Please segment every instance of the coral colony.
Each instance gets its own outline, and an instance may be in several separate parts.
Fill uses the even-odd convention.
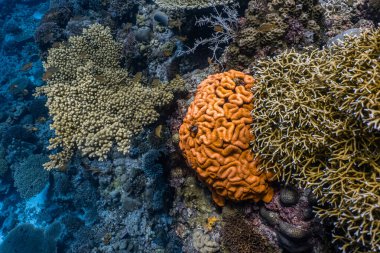
[[[135,0],[0,0],[0,253],[149,253],[154,252],[185,253],[375,253],[380,251],[380,2],[376,0],[214,0],[157,0],[153,1]]]

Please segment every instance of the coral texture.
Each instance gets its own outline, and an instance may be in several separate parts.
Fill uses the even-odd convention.
[[[223,220],[224,224],[221,231],[222,233],[222,238],[223,246],[229,250],[228,252],[251,253],[255,252],[268,253],[272,253],[279,252],[270,242],[268,238],[257,228],[248,223],[242,215],[237,213],[238,214],[234,214],[224,215]]]
[[[173,98],[173,91],[182,84],[178,79],[167,85],[159,85],[149,88],[130,78],[126,70],[121,68],[119,62],[121,47],[112,37],[110,29],[97,24],[83,30],[83,35],[70,37],[68,43],[49,50],[49,55],[44,65],[48,78],[47,85],[37,89],[37,95],[47,95],[47,104],[49,112],[53,119],[51,126],[55,131],[56,137],[51,139],[49,149],[62,149],[56,154],[50,155],[51,161],[44,165],[46,169],[56,168],[63,170],[77,148],[85,156],[105,159],[115,143],[118,150],[124,154],[128,152],[133,137],[142,131],[144,127],[156,121],[159,115],[156,109],[170,103]]]
[[[40,154],[37,155],[33,154],[26,159],[21,165],[17,166],[14,175],[14,183],[17,190],[23,198],[28,198],[32,197],[42,191],[44,187],[45,187],[49,180],[49,173],[43,169],[43,165],[48,159],[48,157]]]
[[[268,184],[273,178],[273,173],[260,170],[258,158],[255,158],[248,144],[254,139],[250,131],[250,125],[253,120],[249,114],[253,107],[252,102],[253,94],[248,90],[253,87],[254,80],[252,76],[232,70],[210,76],[199,85],[196,95],[180,128],[180,147],[187,159],[188,164],[198,173],[199,178],[207,184],[212,192],[213,198],[218,205],[223,206],[226,198],[236,201],[247,200],[257,201],[262,200],[266,202],[271,201],[273,190]]]
[[[4,158],[0,157],[0,177],[2,177],[8,170],[8,166],[7,162]]]
[[[14,253],[18,252],[31,253],[35,252],[46,253],[53,253],[57,252],[56,243],[53,237],[43,230],[37,228],[30,224],[21,224],[11,230],[3,242],[0,246],[0,252],[5,253]]]
[[[287,0],[283,1],[273,0],[250,0],[244,16],[241,22],[241,26],[237,32],[234,41],[228,48],[226,52],[227,59],[226,63],[228,68],[243,68],[254,64],[253,57],[254,59],[268,55],[273,55],[288,47],[301,47],[309,45],[313,43],[320,43],[323,38],[323,14],[322,9],[318,1],[308,0]]]
[[[196,230],[193,234],[193,243],[194,247],[198,252],[203,253],[208,253],[217,252],[220,250],[220,246],[218,242],[213,239],[209,234],[207,234],[200,230]]]
[[[342,249],[347,252],[371,252],[380,250],[380,211],[379,207],[380,189],[379,179],[380,157],[379,109],[380,101],[379,78],[380,66],[378,60],[380,56],[379,42],[380,38],[380,29],[364,31],[360,36],[346,38],[344,42],[322,50],[311,50],[302,54],[291,51],[286,52],[273,59],[260,61],[254,70],[261,78],[259,85],[255,86],[254,101],[255,108],[252,112],[254,119],[253,127],[256,138],[253,144],[253,151],[259,153],[265,168],[274,168],[285,180],[295,179],[301,181],[304,185],[313,189],[321,204],[326,204],[327,208],[318,210],[318,216],[323,217],[334,218],[336,222],[334,231],[335,237],[343,242]]]
[[[156,3],[161,7],[165,9],[200,9],[214,6],[227,4],[233,2],[230,0],[217,0],[213,1],[207,0],[155,0]]]

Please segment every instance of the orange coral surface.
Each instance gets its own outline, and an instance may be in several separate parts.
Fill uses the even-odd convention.
[[[258,169],[259,161],[254,156],[249,144],[254,138],[250,130],[250,125],[253,120],[250,112],[253,108],[252,100],[253,96],[251,89],[254,82],[254,78],[241,72],[231,70],[227,72],[211,75],[199,85],[194,100],[190,106],[179,131],[180,139],[179,145],[188,163],[197,173],[199,178],[209,186],[214,200],[219,206],[223,206],[226,198],[236,201],[248,200],[269,202],[273,196],[273,190],[268,183],[274,178],[274,173],[263,171]]]

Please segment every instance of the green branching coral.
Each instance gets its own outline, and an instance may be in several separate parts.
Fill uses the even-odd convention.
[[[55,137],[51,139],[49,149],[57,149],[58,153],[50,155],[50,161],[44,165],[46,169],[58,168],[63,170],[77,149],[82,155],[101,159],[105,159],[114,144],[120,152],[127,153],[133,137],[142,131],[144,127],[156,121],[160,114],[155,110],[170,103],[174,97],[172,92],[179,89],[183,82],[179,79],[173,80],[170,84],[157,86],[148,88],[130,78],[126,70],[120,67],[120,57],[121,45],[113,40],[110,29],[97,24],[83,30],[83,35],[71,37],[67,43],[55,48],[50,49],[48,57],[44,65],[48,78],[47,85],[37,89],[36,95],[47,95],[47,105],[53,121],[51,128],[55,130]]]
[[[332,218],[336,220],[334,235],[342,244],[343,252],[375,252],[380,250],[380,182],[380,143],[379,120],[380,92],[380,29],[364,31],[360,36],[346,38],[344,42],[322,50],[310,50],[304,53],[289,51],[269,60],[260,61],[254,70],[260,81],[255,90],[255,109],[252,113],[254,120],[253,129],[256,139],[253,144],[254,152],[260,154],[264,167],[275,169],[285,181],[296,180],[311,188],[325,207],[318,210],[317,214],[324,218]]]
[[[200,9],[214,6],[227,4],[233,2],[232,0],[217,0],[211,1],[213,0],[155,0],[156,3],[161,7],[165,9],[174,9],[172,10],[181,9]]]

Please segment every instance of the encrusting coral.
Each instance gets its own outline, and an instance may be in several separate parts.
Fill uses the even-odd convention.
[[[147,87],[127,76],[128,72],[120,67],[121,45],[113,40],[110,29],[98,24],[94,24],[83,31],[83,35],[70,37],[67,43],[62,43],[59,47],[51,48],[44,66],[46,71],[47,85],[37,89],[36,95],[47,95],[49,112],[53,120],[51,128],[55,130],[55,137],[51,139],[49,149],[57,149],[58,153],[50,155],[50,161],[44,165],[46,169],[58,168],[63,170],[77,149],[83,155],[101,159],[105,159],[111,148],[115,145],[119,151],[125,154],[129,150],[132,138],[143,130],[143,127],[155,122],[160,114],[155,110],[170,103],[174,97],[172,92],[181,88],[182,81],[178,78],[166,85],[158,85],[154,87]]]
[[[273,178],[274,174],[268,171],[262,171],[259,166],[259,159],[255,158],[249,145],[254,138],[250,131],[250,125],[253,120],[249,112],[253,109],[252,99],[253,95],[250,91],[254,83],[253,77],[237,71],[231,70],[230,71],[209,76],[198,87],[194,100],[190,106],[179,131],[180,137],[180,147],[187,159],[188,164],[197,172],[199,178],[207,184],[212,192],[213,199],[218,205],[223,206],[226,198],[236,201],[248,200],[269,202],[273,195],[273,189],[268,185]]]
[[[355,37],[346,37],[343,42],[321,50],[309,50],[304,53],[288,51],[272,59],[260,61],[254,69],[255,74],[260,76],[259,84],[254,87],[253,131],[256,138],[253,144],[253,151],[259,154],[263,167],[276,170],[284,180],[296,180],[302,182],[304,186],[311,187],[321,203],[326,205],[317,212],[320,217],[336,219],[334,235],[335,239],[341,241],[343,252],[375,252],[380,250],[380,185],[378,180],[380,172],[380,143],[379,120],[380,92],[380,66],[379,62],[380,52],[380,29],[376,30],[367,30]]]

